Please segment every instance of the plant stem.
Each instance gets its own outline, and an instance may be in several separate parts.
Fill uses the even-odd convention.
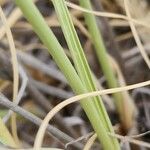
[[[96,21],[96,19],[94,15],[89,13],[84,13],[85,19],[86,24],[87,24],[89,32],[91,36],[91,39],[95,48],[96,52],[99,62],[100,63],[104,74],[107,81],[109,87],[112,88],[118,87],[118,84],[115,76],[111,67],[107,53],[102,37]],[[126,118],[123,117],[126,112],[125,113],[123,108],[124,102],[122,101],[124,101],[123,97],[121,93],[117,93],[113,94],[115,104],[117,109],[120,116],[121,121]],[[92,8],[90,0],[79,0],[81,6],[87,9],[92,10]]]
[[[86,91],[86,89],[83,84],[74,68],[68,58],[65,54],[63,49],[59,43],[51,30],[45,22],[42,16],[32,1],[30,0],[22,1],[24,0],[15,0],[16,3],[20,8],[25,16],[32,26],[34,30],[37,34],[41,40],[48,49],[49,53],[50,53],[57,64],[61,70],[64,74],[69,84],[72,88],[75,93],[78,94],[85,93]],[[81,103],[81,104],[87,115],[96,132],[99,137],[103,137],[103,140],[101,141],[104,148],[105,149],[117,150],[113,145],[112,141],[111,143],[111,138],[106,134],[106,130],[99,118],[99,116],[96,109],[94,104],[93,103],[90,99],[86,100],[82,100]]]
[[[52,0],[53,3],[62,29],[66,40],[69,48],[71,52],[75,66],[80,77],[83,83],[86,88],[87,92],[89,91],[93,91],[97,90],[96,87],[95,82],[92,77],[91,71],[85,56],[83,50],[76,32],[70,15],[67,7],[64,0]],[[99,119],[101,123],[106,128],[104,129],[100,129],[107,131],[105,134],[108,132],[114,132],[109,118],[106,111],[102,101],[100,97],[98,96],[94,98],[93,99],[93,105],[95,105],[95,110],[96,108],[98,115],[99,113]],[[109,141],[110,139],[110,142],[114,142],[115,147],[117,144],[118,146],[117,140],[108,138]],[[98,135],[99,138],[102,142],[103,136],[99,135]],[[105,141],[106,143],[106,138]]]
[[[1,118],[0,119],[0,142],[7,146],[14,147],[12,148],[17,148],[17,146],[13,138],[7,128],[3,122]]]

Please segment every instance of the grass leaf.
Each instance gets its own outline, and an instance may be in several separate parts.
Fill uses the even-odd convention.
[[[15,0],[16,3],[20,8],[25,16],[32,26],[34,30],[37,34],[41,40],[48,49],[49,52],[61,70],[64,74],[69,84],[72,88],[75,93],[79,94],[87,92],[85,80],[83,82],[81,79],[81,75],[78,76],[78,75],[75,69],[66,55],[63,49],[59,43],[55,36],[49,27],[46,23],[44,19],[34,4],[31,0],[21,1],[23,0]],[[97,107],[94,102],[89,99],[90,100],[83,100],[82,99],[81,104],[92,124],[94,129],[96,130],[96,132],[104,147],[106,149],[116,150],[119,149],[117,144],[113,145],[114,140],[118,141],[113,138],[110,138],[106,132],[108,128],[104,124],[104,118],[102,122],[102,120],[100,117],[100,112],[98,112]],[[58,3],[59,4],[64,1],[59,0]],[[89,76],[85,77],[88,78],[88,77]]]
[[[71,52],[74,63],[80,78],[84,85],[87,91],[88,92],[97,90],[96,87],[96,85],[92,77],[92,74],[89,66],[87,61],[83,50],[76,32],[68,10],[67,8],[64,0],[52,0],[53,3],[58,17],[66,40],[69,48]],[[100,97],[95,97],[92,102],[94,102],[92,104],[95,108],[97,110],[97,114],[94,114],[94,119],[97,119],[97,123],[99,124],[93,124],[94,128],[99,135],[98,136],[101,141],[103,141],[103,137],[105,133],[105,135],[108,139],[110,143],[113,141],[115,146],[118,147],[118,144],[116,140],[110,140],[109,136],[108,138],[107,136],[107,132],[113,132],[112,126],[107,114],[104,106],[102,101]],[[102,125],[101,129],[94,127],[101,123]],[[102,134],[100,134],[100,130]],[[102,133],[102,130],[103,131],[105,132]],[[105,138],[105,142],[106,144],[106,140]],[[93,122],[93,120],[90,121]]]
[[[1,118],[0,119],[0,142],[4,144],[5,145],[15,148],[17,147],[17,146],[14,141],[11,135],[3,122]]]
[[[91,39],[95,48],[96,53],[100,64],[102,68],[104,75],[107,81],[109,87],[112,88],[118,87],[119,85],[115,76],[113,70],[111,66],[107,52],[102,38],[101,33],[98,27],[95,16],[93,14],[89,13],[84,13],[85,21],[87,25],[89,32],[91,36]],[[133,114],[129,116],[127,116],[131,118],[128,118],[127,120],[126,115],[128,112],[123,111],[125,110],[124,107],[129,107],[131,106],[127,106],[133,102],[127,102],[130,100],[124,99],[122,93],[115,93],[113,94],[114,100],[114,102],[116,106],[118,112],[122,123],[124,128],[126,130],[130,129],[133,122],[132,123],[126,122],[129,120],[133,121]],[[89,10],[92,10],[92,6],[90,0],[79,0],[80,4],[83,8],[85,8]]]

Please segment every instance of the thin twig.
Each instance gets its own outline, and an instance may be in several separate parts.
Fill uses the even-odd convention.
[[[55,79],[56,79],[64,83],[68,83],[67,82],[62,73],[59,71],[53,68],[48,65],[45,64],[39,60],[35,58],[35,57],[23,52],[19,51],[18,52],[17,54],[19,58],[24,64],[34,67],[34,68],[39,70],[47,75],[48,75],[54,78]]]
[[[32,80],[30,76],[29,80],[29,84],[27,86],[28,91],[31,97],[33,97],[33,98],[35,101],[37,103],[47,112],[53,108],[52,104],[50,103],[42,93],[41,94],[35,85],[34,87],[33,78]],[[55,123],[61,127],[66,133],[75,137],[77,137],[77,135],[75,131],[64,122],[64,120],[60,114],[58,113],[55,117]]]
[[[0,93],[0,105],[1,105],[12,110],[13,111],[21,115],[28,120],[37,125],[40,126],[42,122],[42,120],[33,114],[20,107],[14,103],[8,100],[4,95]],[[61,131],[53,126],[49,124],[47,128],[48,133],[56,139],[57,137],[57,141],[59,138],[59,141],[64,142],[70,142],[74,140],[76,139],[74,139]],[[74,146],[77,148],[81,148],[83,146],[79,143],[76,143]]]
[[[20,89],[18,93],[17,98],[15,101],[16,104],[18,105],[22,98],[27,85],[28,78],[26,74],[21,65],[19,65],[19,73],[22,80],[22,83]],[[7,114],[4,116],[3,121],[6,123],[9,119],[11,115],[13,112],[14,111],[9,110]]]
[[[29,76],[31,75],[28,75],[28,79],[29,81],[27,85],[27,89],[29,93],[29,95],[34,99],[32,100],[36,100],[34,101],[39,104],[39,106],[43,108],[44,111],[45,109],[47,113],[48,112],[53,108],[53,106],[43,94],[39,92],[39,91],[35,85],[34,86],[33,79]],[[12,79],[11,74],[12,71],[10,61],[7,60],[7,57],[9,56],[6,55],[7,53],[1,50],[2,51],[0,51],[2,55],[0,55],[0,63],[2,67],[5,74],[5,75],[2,76],[6,76],[9,78],[7,78],[8,80]],[[59,114],[57,114],[55,118],[55,123],[61,127],[64,131],[65,132],[68,134],[74,136],[72,137],[77,137],[77,133],[70,127],[65,123],[61,115]],[[0,71],[0,77],[1,75],[1,69]],[[3,67],[6,66],[7,66],[7,68]],[[24,71],[25,73],[25,70]]]
[[[74,95],[73,94],[72,92],[68,92],[66,91],[53,86],[48,85],[44,83],[34,80],[32,80],[33,84],[41,91],[46,94],[48,94],[52,96],[55,96],[59,98],[64,98],[62,99],[68,98]]]

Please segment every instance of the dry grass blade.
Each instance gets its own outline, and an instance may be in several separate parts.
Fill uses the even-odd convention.
[[[145,62],[149,68],[150,70],[150,61],[148,55],[146,53],[141,41],[136,30],[134,23],[131,21],[132,19],[128,6],[129,5],[129,1],[128,0],[124,0],[125,9],[128,19],[129,17],[129,22],[133,35],[137,45],[143,58]]]
[[[123,93],[122,91],[123,100],[124,98],[122,109],[124,109],[124,112],[129,112],[127,113],[122,114],[125,116],[121,116],[123,121],[123,125],[124,124],[126,128],[130,129],[134,124],[136,112],[136,108],[133,100],[129,94],[128,91],[124,91]],[[126,83],[122,73],[119,66],[115,60],[114,58],[109,55],[109,58],[111,62],[112,66],[114,70],[117,74],[120,86],[126,86]],[[126,107],[127,106],[129,107]]]
[[[140,137],[145,135],[146,133],[147,135],[147,132],[145,133],[133,136],[120,136],[122,135],[107,133],[111,136],[119,139],[124,143],[127,142],[132,143],[136,145],[142,146],[143,147],[150,148],[150,144],[146,142],[141,141],[133,139],[134,138]],[[91,140],[89,144],[88,142],[89,145],[93,144],[94,140],[98,137],[97,136],[95,133],[91,138],[90,140]],[[84,150],[89,150],[90,147],[89,147],[86,149]]]
[[[68,7],[82,11],[82,12],[91,13],[97,16],[105,17],[117,19],[122,19],[128,21],[130,20],[131,21],[138,25],[145,26],[143,27],[150,28],[150,26],[144,22],[134,19],[133,18],[129,19],[127,16],[114,13],[105,12],[95,11],[89,10],[81,7],[77,5],[70,2],[66,2],[66,3]]]
[[[16,8],[11,14],[7,20],[9,26],[12,27],[16,22],[22,15],[22,14],[19,8]],[[0,29],[0,40],[3,38],[6,32],[5,26],[2,26]]]
[[[42,122],[42,119],[41,119],[35,115],[26,110],[12,102],[8,99],[2,94],[0,92],[0,105],[10,109],[18,114],[19,114],[31,122],[38,126],[40,126]],[[48,134],[55,139],[55,140],[61,142],[59,143],[64,143],[68,142],[67,143],[76,140],[65,133],[61,131],[53,126],[49,124],[47,128]],[[80,148],[84,146],[80,143],[78,141],[75,145],[71,144],[78,149],[82,149]]]
[[[145,86],[150,85],[150,80],[145,82],[140,83],[127,86],[123,87],[108,89],[105,90],[92,92],[85,94],[78,95],[74,97],[70,98],[66,100],[61,103],[60,103],[51,110],[47,115],[43,121],[39,129],[35,140],[34,147],[35,150],[40,150],[40,148],[42,144],[42,142],[44,135],[47,125],[52,117],[61,110],[61,109],[70,104],[85,98],[93,97],[98,95],[113,94],[111,93],[121,92],[137,88]]]
[[[75,16],[71,15],[73,20],[74,25],[78,27],[83,34],[88,38],[90,39],[91,37],[89,33],[82,23],[78,20]]]
[[[19,20],[22,15],[22,13],[19,8],[14,9],[13,11],[8,18],[7,21],[10,28]],[[0,29],[0,40],[3,38],[6,32],[5,26],[2,26]],[[3,2],[2,0],[2,4],[1,5],[6,1]],[[35,0],[34,0],[35,2],[37,1]]]
[[[39,60],[33,56],[27,53],[26,53],[19,51],[18,50],[17,55],[19,59],[20,60],[26,65],[30,66],[36,69],[40,70],[40,72],[42,72],[49,76],[55,78],[53,79],[58,79],[56,80],[63,82],[61,83],[67,84],[67,82],[63,74],[57,69],[50,67],[50,65],[48,65]]]
[[[84,135],[78,138],[77,139],[66,144],[65,145],[65,149],[67,149],[69,145],[75,144],[76,143],[85,139],[87,139],[93,135],[93,132],[90,132],[92,133],[88,133],[87,135]]]
[[[136,135],[129,136],[132,138],[139,138],[144,136],[150,134],[150,131],[149,131]]]
[[[124,142],[129,142],[134,144],[137,145],[148,148],[150,148],[150,144],[146,142],[141,141],[133,139],[132,138],[127,136],[123,136],[116,134],[112,135],[114,134],[110,134],[110,136],[117,138],[123,141]]]
[[[7,20],[5,16],[1,7],[0,8],[0,15],[5,28],[8,40],[11,53],[12,58],[13,74],[13,102],[17,97],[18,92],[19,80],[19,76],[18,65],[16,52],[15,45],[13,39],[13,37],[9,26],[7,22]],[[17,133],[16,117],[14,113],[12,116],[11,124],[12,130],[12,131],[14,138],[17,144],[19,145],[19,139]]]
[[[92,146],[93,145],[95,140],[96,140],[97,136],[95,133],[94,135],[92,135],[85,145],[83,150],[90,150]]]
[[[86,36],[84,37],[90,38],[90,36],[87,30],[84,26],[75,15],[72,14],[73,22],[76,27],[80,29],[80,31]],[[50,27],[60,27],[60,25],[55,15],[54,16],[48,17],[45,18],[45,19],[47,23]],[[22,22],[17,22],[14,27],[15,28],[23,28],[27,30],[32,30],[32,26],[29,24],[25,22],[21,21]],[[0,34],[1,32],[0,37],[1,40],[1,34],[3,34],[2,32],[6,33],[5,32],[5,31],[2,30],[4,29],[0,29]]]
[[[19,73],[22,81],[21,86],[18,93],[16,100],[14,102],[18,105],[21,100],[21,98],[22,98],[26,88],[28,80],[28,78],[26,74],[26,73],[21,65],[19,67]],[[11,111],[10,109],[7,114],[4,116],[3,121],[6,123],[9,119],[13,113],[12,109]]]

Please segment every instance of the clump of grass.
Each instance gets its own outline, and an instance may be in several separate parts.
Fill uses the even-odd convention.
[[[73,60],[75,65],[75,69],[68,58],[64,52],[64,51],[51,30],[45,22],[39,11],[37,9],[34,4],[31,0],[22,1],[18,0],[15,0],[16,3],[20,8],[25,16],[32,26],[34,30],[38,35],[41,40],[48,49],[49,52],[61,70],[64,74],[69,84],[75,93],[78,94],[96,90],[96,87],[94,81],[92,77],[91,72],[85,57],[74,27],[64,0],[54,0],[53,3],[55,7],[58,16],[69,48],[72,54]],[[111,149],[112,150],[119,150],[120,148],[118,142],[115,138],[111,138],[108,134],[107,132],[115,133],[114,132],[111,123],[107,114],[104,106],[99,96],[95,98],[93,98],[93,102],[91,99],[81,101],[81,104],[87,115],[93,127],[96,132],[99,139],[102,145],[105,150]],[[28,11],[31,10],[33,11]]]
[[[88,92],[97,90],[96,85],[92,77],[92,74],[88,64],[78,37],[73,24],[72,21],[71,17],[67,8],[64,0],[58,1],[60,0],[52,0],[53,3],[58,17],[64,34],[69,48],[71,52],[72,56],[75,66],[80,78],[82,81],[87,91]],[[98,115],[99,113],[99,120],[98,120],[97,121],[98,124],[97,125],[101,122],[98,121],[100,120],[103,124],[103,126],[106,128],[106,135],[108,131],[109,132],[113,132],[113,130],[109,119],[103,104],[101,99],[100,97],[97,97],[93,98],[93,105],[95,105],[95,110],[96,108]],[[98,138],[102,140],[104,135],[100,135],[101,131],[99,132],[99,128],[94,128],[99,133]],[[90,119],[92,124],[93,124],[93,120]],[[93,126],[93,127],[96,126],[96,122]],[[116,141],[113,141],[116,146]],[[100,128],[102,129],[100,130],[105,130],[105,129]],[[106,141],[105,142],[106,144]]]

